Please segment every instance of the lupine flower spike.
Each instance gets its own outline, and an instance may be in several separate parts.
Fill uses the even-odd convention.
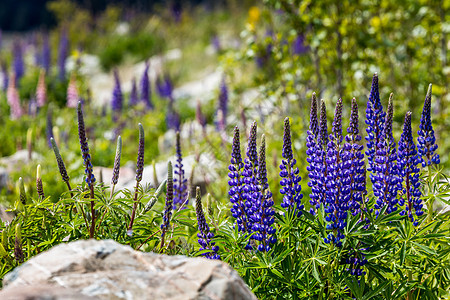
[[[24,205],[26,205],[27,201],[27,196],[25,190],[24,183],[22,177],[20,177],[18,181],[19,192],[19,196],[20,202]]]
[[[226,120],[228,109],[228,99],[229,101],[228,93],[228,89],[225,80],[225,78],[222,78],[222,79],[219,90],[219,102],[218,111],[221,111],[222,115],[220,118],[218,116],[218,127],[221,131],[222,130],[226,127]]]
[[[112,109],[114,113],[120,112],[122,110],[123,100],[120,81],[119,77],[118,72],[117,70],[114,70],[114,79],[115,83],[113,91],[111,103]]]
[[[254,212],[252,216],[253,229],[254,233],[252,238],[260,243],[257,248],[258,251],[270,251],[271,247],[276,241],[275,234],[276,230],[273,226],[275,220],[274,216],[275,212],[273,208],[274,202],[272,198],[272,193],[270,192],[267,178],[266,157],[266,151],[265,136],[262,135],[259,157],[258,172],[257,177],[259,186],[258,201],[256,201],[259,205],[259,209]]]
[[[321,100],[320,115],[319,131],[318,138],[318,142],[316,148],[316,153],[317,157],[315,158],[314,177],[316,181],[312,188],[312,192],[315,194],[316,208],[317,210],[320,206],[321,203],[325,205],[326,199],[326,179],[328,172],[328,165],[326,161],[328,145],[328,134],[327,119],[326,106],[324,100]]]
[[[119,177],[120,165],[121,156],[122,146],[122,140],[121,136],[118,136],[117,140],[117,144],[115,157],[113,170],[113,174],[111,182],[112,186],[111,191],[111,199],[113,195],[115,187],[118,182]]]
[[[135,217],[135,215],[138,203],[138,199],[139,183],[141,182],[142,178],[143,171],[144,165],[144,159],[145,139],[144,130],[142,124],[140,123],[138,124],[139,128],[139,145],[137,161],[136,170],[136,183],[133,207],[130,223],[128,227],[128,231],[127,233],[130,237],[132,234],[132,229]]]
[[[219,249],[212,240],[214,236],[209,227],[206,221],[203,210],[202,205],[201,198],[200,187],[196,187],[196,212],[198,223],[199,232],[197,235],[198,239],[198,243],[202,246],[200,247],[199,251],[206,250],[210,250],[210,252],[203,253],[202,255],[209,259],[220,259],[220,257],[217,253]]]
[[[187,184],[187,179],[185,176],[185,172],[183,168],[183,162],[182,157],[180,137],[180,133],[178,131],[176,134],[176,159],[175,168],[174,175],[175,173],[174,184],[174,202],[173,200],[174,207],[172,208],[176,209],[188,203],[187,198],[187,193],[188,189]]]
[[[43,107],[45,104],[47,100],[47,96],[45,80],[45,71],[46,70],[42,69],[38,80],[38,84],[36,90],[36,96],[37,106],[39,107]]]
[[[15,41],[13,45],[13,63],[14,71],[17,82],[18,85],[20,81],[20,80],[23,76],[25,73],[25,66],[23,56],[23,49],[22,45],[20,41]]]
[[[169,160],[168,165],[168,174],[166,186],[166,197],[165,208],[163,218],[163,222],[161,225],[161,244],[160,248],[162,249],[164,246],[165,239],[165,235],[170,225],[170,220],[172,215],[173,203],[173,173],[172,164]]]
[[[84,119],[82,109],[82,105],[80,101],[77,106],[78,124],[78,130],[80,145],[85,167],[86,182],[90,190],[91,206],[91,219],[92,221],[90,229],[90,238],[94,238],[95,224],[94,196],[94,187],[95,177],[93,173],[93,167],[91,161],[91,157],[89,152],[89,148],[86,135]]]
[[[42,60],[41,62],[43,67],[47,74],[49,74],[51,62],[51,49],[49,41],[49,37],[48,33],[45,33],[43,36],[43,43],[42,56]]]
[[[427,93],[424,104],[419,127],[418,136],[418,142],[417,146],[418,152],[420,156],[423,167],[428,166],[432,164],[439,164],[440,160],[439,155],[434,153],[438,147],[436,143],[436,139],[434,133],[433,127],[431,121],[431,104],[432,88],[432,84],[430,84]]]
[[[61,81],[64,80],[66,75],[65,70],[65,66],[68,53],[69,49],[69,41],[66,30],[62,30],[59,43],[58,54],[58,62],[59,78]]]
[[[43,198],[44,200],[45,196],[43,189],[43,185],[41,175],[41,167],[39,164],[37,167],[36,184],[37,193],[42,200]]]
[[[306,167],[308,172],[310,180],[309,179],[308,186],[312,188],[312,192],[310,195],[310,202],[311,206],[310,213],[314,215],[316,210],[320,205],[318,195],[318,187],[316,177],[316,173],[315,169],[317,162],[318,157],[316,152],[318,144],[319,127],[317,113],[317,102],[316,93],[313,93],[312,96],[310,114],[310,123],[306,141],[307,151],[306,150],[307,157],[307,161],[310,165]]]
[[[137,92],[136,81],[134,77],[132,80],[132,88],[130,93],[130,97],[129,104],[130,106],[134,106],[138,104],[139,99],[138,98],[138,94]]]
[[[79,99],[79,96],[76,81],[75,74],[72,74],[70,78],[67,90],[67,104],[66,102],[67,107],[72,108],[73,108],[77,107]]]
[[[66,184],[69,190],[71,190],[71,187],[69,181],[69,177],[63,160],[61,156],[57,145],[53,137],[52,139],[51,137],[50,141],[52,145],[53,150],[57,161],[57,163],[62,179]]]
[[[140,83],[141,93],[141,100],[145,105],[147,109],[153,109],[153,105],[151,101],[151,96],[150,83],[148,74],[149,68],[149,62],[146,62],[144,72],[141,79]]]
[[[296,166],[296,160],[293,156],[290,125],[289,119],[287,116],[284,121],[284,132],[283,139],[282,162],[280,165],[280,172],[279,174],[281,178],[280,184],[282,187],[279,192],[283,195],[283,199],[281,206],[288,211],[293,210],[295,215],[298,217],[302,215],[304,206],[301,202],[303,195],[301,192],[301,186],[300,184],[301,178],[299,174],[299,170]]]
[[[10,115],[12,120],[19,119],[23,114],[23,110],[20,103],[19,95],[18,91],[16,87],[16,77],[13,73],[9,81],[9,85],[7,91],[7,101],[10,107]]]
[[[21,225],[22,224],[18,223],[15,228],[15,237],[14,254],[15,260],[21,263],[24,261],[24,253],[22,247],[21,229]]]
[[[402,177],[403,194],[406,200],[405,210],[400,213],[402,215],[407,214],[414,226],[418,226],[418,220],[414,218],[413,209],[417,217],[420,217],[423,213],[422,208],[423,206],[421,198],[420,183],[419,178],[420,172],[418,166],[421,160],[417,153],[412,135],[411,122],[411,112],[407,112],[405,119],[403,130],[398,147],[398,161],[399,173]],[[405,203],[404,198],[399,201],[400,207]]]

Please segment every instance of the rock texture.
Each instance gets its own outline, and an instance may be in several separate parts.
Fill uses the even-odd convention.
[[[0,299],[174,299],[199,299],[203,300],[230,299],[243,300],[256,298],[235,271],[223,262],[209,260],[202,258],[189,258],[182,256],[170,256],[134,251],[131,247],[122,245],[110,240],[83,240],[59,245],[33,258],[6,275],[4,279],[4,288],[0,293]]]

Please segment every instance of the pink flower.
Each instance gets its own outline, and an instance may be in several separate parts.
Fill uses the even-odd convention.
[[[79,98],[78,90],[76,84],[75,76],[72,75],[70,79],[67,91],[67,107],[74,108],[76,108],[78,104]]]
[[[43,68],[40,73],[40,74],[36,90],[36,94],[37,106],[40,107],[44,106],[47,100],[46,90],[45,79],[45,71]]]
[[[10,79],[7,91],[7,101],[10,106],[11,110],[11,119],[19,119],[23,114],[23,110],[20,104],[19,94],[16,87],[16,78],[15,74],[13,74]]]

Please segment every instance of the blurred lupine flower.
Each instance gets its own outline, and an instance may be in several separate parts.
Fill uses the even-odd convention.
[[[307,161],[309,164],[307,168],[310,180],[309,179],[308,186],[312,188],[312,192],[310,195],[310,202],[311,206],[310,213],[315,215],[315,210],[320,206],[319,199],[318,188],[316,179],[316,174],[315,169],[317,157],[316,149],[318,145],[318,140],[319,130],[317,112],[317,101],[316,94],[315,91],[312,95],[310,114],[310,120],[309,129],[307,132],[307,137],[306,141],[307,151],[306,150],[307,157]]]
[[[293,156],[290,125],[289,119],[287,116],[284,121],[284,133],[283,138],[282,161],[280,165],[280,172],[279,174],[281,178],[280,184],[282,187],[279,192],[283,195],[283,199],[281,206],[287,210],[294,209],[294,214],[298,217],[302,215],[304,206],[301,202],[303,195],[301,192],[301,186],[300,184],[301,178],[299,174],[299,170],[296,166],[296,160]]]
[[[120,135],[119,135],[117,139],[117,144],[115,157],[113,170],[113,174],[111,182],[111,183],[114,187],[118,182],[120,169],[120,164],[122,148],[122,139]]]
[[[349,202],[351,194],[351,179],[350,175],[351,159],[348,155],[342,155],[343,150],[342,143],[343,139],[342,130],[342,113],[343,105],[341,97],[337,102],[335,112],[332,128],[332,132],[329,136],[329,140],[327,148],[327,155],[326,162],[327,166],[326,185],[326,198],[325,209],[327,225],[327,229],[333,231],[324,239],[325,243],[333,242],[339,248],[342,244],[341,240],[344,236],[343,232],[346,225],[347,214],[349,209]]]
[[[36,184],[37,193],[42,200],[43,198],[44,200],[45,196],[43,189],[43,185],[41,175],[41,167],[39,164],[37,167]]]
[[[431,104],[432,88],[432,84],[429,84],[429,86],[425,100],[421,117],[420,125],[419,126],[417,147],[423,167],[428,166],[432,164],[440,164],[440,159],[439,155],[434,153],[438,147],[435,136],[431,120]]]
[[[24,261],[24,253],[22,247],[21,228],[21,227],[20,223],[18,223],[15,228],[15,235],[14,254],[15,260],[21,263]]]
[[[50,148],[51,147],[52,147],[50,139],[53,138],[53,129],[52,114],[52,110],[50,107],[47,111],[46,124],[46,132],[47,142]]]
[[[222,109],[219,108],[217,112],[217,121],[216,126],[218,131],[220,132],[224,132],[226,128],[226,122],[225,120],[226,118],[222,110]]]
[[[377,198],[374,207],[378,216],[380,209],[387,205],[386,213],[390,213],[397,210],[396,204],[398,203],[397,196],[398,190],[401,189],[400,179],[398,175],[396,142],[395,141],[392,133],[393,111],[393,104],[392,100],[393,94],[391,93],[389,100],[385,123],[383,144],[379,146],[379,149],[375,157],[378,163],[377,170],[373,175],[374,181],[375,182],[373,186],[374,194]]]
[[[169,229],[171,216],[172,216],[173,202],[173,173],[172,164],[169,160],[168,165],[168,174],[166,186],[166,195],[165,208],[163,216],[163,222],[161,225],[161,232],[162,230],[161,236],[162,238],[161,249],[164,245],[164,239],[166,231]]]
[[[167,110],[166,120],[167,126],[169,129],[173,129],[177,131],[181,130],[180,129],[180,117],[178,113],[173,109],[173,105],[170,103],[169,102],[168,112]]]
[[[132,80],[132,88],[131,88],[129,104],[130,106],[134,106],[138,104],[139,100],[138,97],[138,93],[136,83],[136,81],[134,77]]]
[[[233,205],[231,209],[232,216],[236,219],[236,224],[238,228],[238,231],[244,235],[246,235],[251,232],[251,228],[249,226],[249,215],[248,213],[249,209],[246,205],[244,197],[244,177],[243,172],[244,164],[241,157],[240,140],[239,128],[236,126],[234,130],[231,159],[231,163],[229,166],[229,172],[228,176],[230,179],[228,182],[230,189],[229,191],[230,201]]]
[[[20,202],[24,205],[26,205],[27,201],[27,196],[25,190],[24,183],[22,177],[20,177],[18,181],[19,192],[19,196]]]
[[[76,81],[75,74],[72,74],[70,78],[70,79],[67,90],[67,104],[66,102],[67,107],[72,108],[78,107],[77,106],[80,99],[79,100],[79,96]]]
[[[211,43],[215,51],[216,52],[220,52],[221,50],[221,45],[219,37],[216,33],[211,39]]]
[[[13,74],[10,79],[7,91],[7,101],[10,107],[10,115],[12,120],[19,119],[23,114],[23,110],[20,103],[19,95],[18,91],[16,87],[16,79],[15,74]]]
[[[47,74],[49,74],[50,70],[51,62],[51,50],[48,33],[45,33],[43,36],[43,40],[42,59],[41,64],[42,62],[42,67],[44,68]]]
[[[413,208],[417,217],[420,217],[423,213],[422,209],[423,205],[421,198],[420,183],[419,179],[420,173],[418,166],[421,160],[416,150],[412,135],[411,122],[411,112],[407,112],[405,118],[403,130],[401,137],[398,144],[398,163],[399,173],[402,177],[403,191],[402,189],[403,194],[406,198],[405,210],[400,213],[402,215],[407,214],[414,226],[418,226],[418,222],[413,215]],[[399,202],[400,206],[404,206],[404,199],[402,198]]]
[[[359,132],[359,125],[358,106],[355,98],[353,98],[351,102],[351,111],[349,127],[347,129],[347,134],[345,138],[345,142],[343,147],[342,160],[344,163],[343,168],[349,170],[348,174],[350,181],[350,197],[348,203],[349,208],[353,215],[355,215],[361,212],[361,206],[364,200],[365,184],[365,175],[363,146],[361,143],[362,138]]]
[[[219,90],[219,100],[218,111],[222,111],[222,117],[218,118],[218,122],[222,122],[223,123],[217,127],[220,127],[225,128],[226,126],[226,119],[228,111],[228,101],[229,103],[228,89],[225,80],[225,78],[222,78],[222,79]]]
[[[187,197],[188,190],[187,183],[187,179],[185,176],[185,172],[183,168],[183,164],[181,148],[180,134],[177,130],[176,135],[176,157],[175,170],[174,172],[175,176],[173,180],[174,182],[174,195],[173,208],[176,209],[183,206],[188,204]]]
[[[141,100],[145,105],[147,109],[153,109],[153,105],[151,101],[151,94],[149,77],[148,73],[149,69],[149,64],[147,60],[145,67],[145,69],[140,82],[141,94]]]
[[[36,93],[37,107],[43,107],[45,104],[47,100],[47,93],[45,81],[45,71],[46,70],[42,69],[39,76],[38,83],[36,90]]]
[[[117,69],[115,69],[114,72],[114,79],[115,83],[113,91],[112,96],[111,104],[113,112],[119,112],[122,110],[123,100],[120,81]]]
[[[291,50],[293,55],[299,55],[307,53],[309,51],[309,47],[305,45],[305,39],[304,35],[300,34],[299,33],[292,43]]]
[[[33,97],[29,100],[28,107],[28,115],[32,116],[36,116],[37,110],[37,102],[35,98]]]
[[[80,145],[85,167],[86,182],[91,190],[93,189],[93,186],[96,179],[93,173],[93,166],[91,162],[91,157],[89,152],[89,148],[86,135],[84,119],[82,109],[82,104],[80,100],[77,107],[78,123],[78,130]]]
[[[67,59],[69,48],[69,40],[67,35],[67,31],[65,29],[61,32],[58,50],[58,62],[59,78],[61,81],[64,80],[66,75],[65,70],[66,59]]]
[[[144,159],[145,139],[144,130],[142,124],[140,123],[138,124],[139,128],[139,144],[137,161],[136,170],[136,181],[139,182],[142,180],[142,177],[144,165]]]
[[[272,193],[270,192],[267,178],[266,159],[265,148],[266,150],[265,137],[266,136],[262,135],[257,173],[258,191],[256,198],[253,202],[256,208],[251,217],[252,221],[252,229],[253,233],[252,238],[260,243],[257,248],[258,251],[270,251],[271,247],[270,245],[276,243],[275,230],[273,226],[275,220],[274,216],[275,212],[273,208],[274,202],[272,198]]]
[[[25,68],[23,54],[23,49],[22,45],[20,41],[15,41],[13,45],[13,61],[14,71],[16,78],[17,83],[19,83],[21,79],[25,72]]]
[[[69,182],[69,177],[63,160],[61,156],[57,145],[53,137],[50,139],[52,146],[53,150],[56,158],[58,167],[63,180],[66,184]]]
[[[34,53],[34,58],[36,67],[37,66],[41,66],[42,64],[42,53],[40,53],[38,40],[37,37],[36,33],[33,33],[32,36],[32,42]]]
[[[3,81],[3,87],[2,87],[5,92],[8,88],[9,82],[9,77],[7,65],[5,61],[2,61],[1,66]]]
[[[182,11],[182,7],[181,2],[177,1],[176,1],[172,3],[170,7],[170,11],[176,23],[178,23],[181,21]]]
[[[162,77],[164,78],[158,77],[156,80],[156,88],[158,93],[161,98],[168,98],[172,103],[173,101],[173,95],[172,97],[173,89],[173,85],[169,76],[167,74]]]
[[[206,118],[203,114],[202,112],[201,105],[200,101],[198,99],[196,109],[196,118],[197,122],[201,125],[204,130],[205,130],[206,126]]]
[[[199,251],[206,250],[210,250],[210,252],[203,253],[202,255],[209,259],[220,259],[220,257],[217,253],[219,249],[212,240],[214,236],[209,227],[206,221],[203,210],[201,200],[200,187],[196,187],[196,212],[198,223],[199,232],[197,235],[198,239],[198,243],[202,246],[200,247]]]

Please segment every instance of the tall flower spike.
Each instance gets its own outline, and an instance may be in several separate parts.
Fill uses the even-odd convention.
[[[121,136],[118,136],[114,163],[112,180],[111,181],[112,186],[113,184],[113,188],[118,183],[120,168],[120,164],[122,148],[122,140]]]
[[[22,78],[25,73],[25,66],[23,56],[23,49],[22,45],[20,41],[15,41],[13,45],[13,62],[14,72],[16,77],[17,83],[19,83],[21,78]]]
[[[142,177],[144,165],[144,156],[145,140],[144,131],[143,127],[141,123],[138,124],[139,128],[139,145],[137,161],[136,172],[136,181],[139,182],[142,180]]]
[[[402,215],[407,214],[414,226],[418,226],[418,220],[413,217],[413,209],[417,217],[420,217],[423,213],[422,209],[423,205],[421,198],[420,183],[419,179],[420,171],[417,165],[420,163],[420,157],[418,156],[412,135],[411,122],[411,111],[406,113],[403,130],[398,147],[398,162],[399,172],[402,177],[403,195],[404,198],[399,201],[401,207],[404,203],[404,199],[406,199],[406,205],[405,210],[400,213]]]
[[[67,107],[72,108],[73,108],[77,107],[79,99],[79,96],[76,81],[75,74],[72,74],[70,78],[67,90],[67,104],[66,102]]]
[[[220,257],[217,253],[219,249],[212,240],[214,236],[209,227],[206,221],[203,210],[202,205],[201,198],[200,187],[196,187],[196,212],[198,223],[199,232],[197,235],[198,239],[198,243],[202,246],[200,247],[199,251],[206,250],[210,250],[210,252],[203,253],[202,255],[209,259],[220,259]]]
[[[19,198],[22,204],[25,205],[27,202],[27,196],[25,190],[24,183],[22,177],[20,177],[18,181],[19,189]]]
[[[113,112],[119,112],[122,110],[123,100],[120,81],[117,69],[115,69],[114,72],[114,79],[115,83],[113,91],[111,103],[112,107]]]
[[[93,192],[93,186],[95,181],[95,177],[93,173],[93,167],[91,161],[91,157],[89,152],[89,148],[86,135],[84,119],[82,110],[82,106],[81,102],[78,102],[77,110],[78,120],[78,131],[81,151],[84,162],[85,168],[86,182],[89,188]]]
[[[37,106],[39,107],[43,107],[45,104],[47,100],[47,94],[45,80],[45,71],[46,70],[42,69],[38,80],[38,84],[36,90],[36,96]]]
[[[68,53],[69,49],[69,42],[67,34],[67,32],[65,29],[61,32],[60,39],[58,49],[58,64],[59,78],[61,81],[64,80],[66,75],[65,70],[65,66]]]
[[[172,216],[173,200],[173,173],[172,164],[169,160],[168,165],[168,174],[166,186],[166,195],[165,208],[163,216],[163,222],[161,226],[161,232],[162,230],[161,237],[162,237],[161,244],[161,249],[164,245],[165,234],[168,229],[169,229],[171,216]]]
[[[317,113],[317,100],[315,91],[312,95],[311,103],[310,116],[310,121],[309,130],[307,131],[307,135],[306,144],[307,148],[306,152],[307,156],[307,161],[309,164],[307,168],[309,179],[308,186],[312,188],[312,192],[310,195],[310,202],[311,206],[310,213],[314,214],[317,207],[319,206],[317,190],[318,188],[318,183],[316,179],[316,172],[315,170],[317,162],[317,155],[316,151],[318,146],[319,127]]]
[[[351,186],[350,169],[350,157],[343,154],[342,139],[342,109],[343,107],[342,98],[337,101],[332,129],[327,147],[326,162],[327,168],[326,185],[326,202],[324,203],[327,223],[327,229],[334,231],[325,238],[325,243],[333,242],[338,247],[342,245],[341,241],[344,237],[343,233],[346,223],[348,208],[348,203],[350,199]]]
[[[130,94],[130,99],[129,104],[130,106],[134,106],[138,104],[139,101],[138,96],[136,84],[136,81],[134,77],[132,80],[132,88]]]
[[[16,76],[13,74],[10,79],[7,91],[7,101],[10,107],[10,113],[11,119],[15,120],[20,118],[23,114],[23,110],[20,103],[20,100],[18,91],[16,87]]]
[[[423,167],[428,166],[432,164],[439,164],[440,160],[439,155],[434,153],[438,147],[436,143],[436,139],[434,133],[431,120],[431,104],[432,88],[432,84],[429,84],[429,86],[425,100],[421,117],[418,134],[418,142],[417,146],[418,152],[420,156]]]
[[[187,185],[187,179],[185,176],[185,172],[183,168],[183,162],[181,148],[180,134],[177,130],[176,135],[176,159],[175,168],[174,175],[175,173],[174,184],[174,210],[182,206],[187,204],[187,194],[188,190]]]
[[[51,49],[49,41],[49,37],[48,33],[45,33],[43,36],[43,43],[42,56],[42,60],[41,62],[43,67],[47,74],[49,74],[50,70],[51,62]]]
[[[141,92],[141,100],[145,105],[147,109],[153,109],[153,105],[151,101],[151,96],[150,83],[148,74],[149,66],[149,62],[147,61],[145,65],[144,73],[143,74],[140,82]]]
[[[228,89],[225,80],[225,78],[222,78],[222,79],[219,90],[219,104],[218,111],[220,110],[222,113],[222,117],[218,120],[223,123],[221,126],[224,127],[226,126],[226,120],[228,109],[228,103],[229,99],[228,94]]]
[[[237,226],[239,233],[245,236],[250,233],[249,220],[248,209],[245,202],[244,195],[244,179],[243,170],[244,164],[241,157],[240,140],[239,128],[236,126],[234,130],[231,159],[231,163],[229,166],[229,172],[228,176],[230,179],[228,183],[230,187],[229,193],[230,201],[233,205],[231,209],[232,216],[237,219],[235,226]],[[250,249],[252,247],[246,247]]]
[[[273,208],[274,202],[272,198],[272,193],[270,192],[267,178],[266,157],[266,150],[265,137],[263,134],[259,153],[258,172],[257,176],[259,189],[258,198],[259,209],[254,212],[252,216],[253,229],[253,239],[259,242],[257,249],[259,251],[270,251],[271,247],[276,241],[275,233],[276,231],[273,225],[275,221],[274,216],[275,212]]]
[[[69,177],[63,160],[61,156],[57,145],[53,137],[50,140],[52,145],[53,151],[54,151],[58,166],[61,176],[64,182],[68,184],[69,180]]]
[[[41,175],[41,167],[39,164],[37,167],[36,181],[36,185],[37,193],[42,200],[43,198],[44,200],[45,196],[43,189],[43,185]]]
[[[280,172],[279,174],[281,178],[280,184],[282,187],[279,192],[283,195],[283,199],[281,206],[287,210],[293,209],[296,216],[298,217],[302,215],[304,206],[301,202],[303,196],[301,192],[301,186],[300,184],[301,178],[299,174],[299,170],[296,166],[296,160],[293,156],[289,118],[287,116],[284,121],[284,133],[283,137],[282,162],[280,165]]]
[[[344,168],[349,170],[349,176],[351,184],[350,189],[350,198],[348,202],[349,208],[353,215],[355,215],[361,212],[361,206],[363,205],[365,188],[365,173],[363,147],[361,144],[362,137],[359,133],[359,125],[358,106],[355,98],[353,98],[351,104],[351,111],[350,122],[345,139],[345,143],[343,149],[343,162],[345,159]]]

